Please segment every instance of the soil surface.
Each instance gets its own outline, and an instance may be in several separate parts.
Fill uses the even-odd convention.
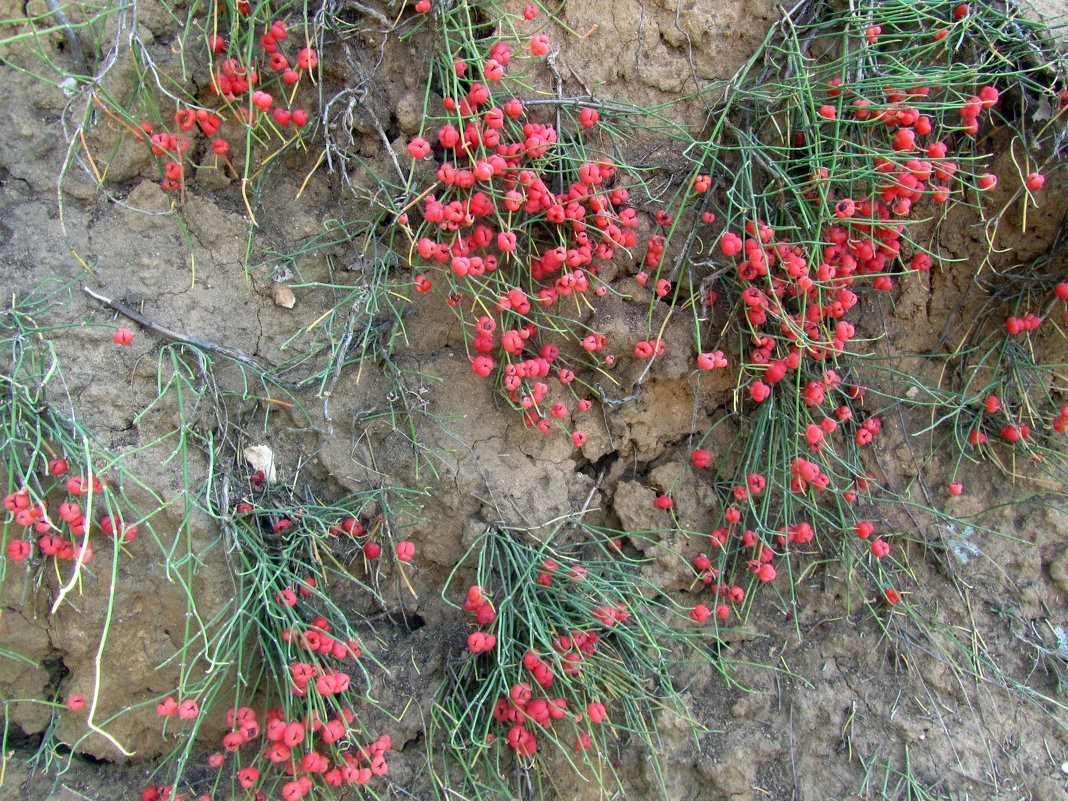
[[[448,595],[454,602],[475,573],[461,561],[475,537],[491,524],[523,527],[534,536],[581,509],[586,523],[636,533],[663,529],[653,497],[671,486],[679,517],[698,531],[715,527],[711,489],[688,464],[696,439],[731,408],[734,379],[692,376],[693,331],[675,318],[664,331],[669,353],[639,385],[642,363],[621,357],[613,387],[585,415],[586,444],[577,450],[565,434],[532,431],[472,372],[457,318],[436,296],[415,296],[393,350],[393,374],[372,359],[342,369],[325,400],[314,386],[294,392],[295,405],[210,397],[183,413],[169,396],[153,404],[172,358],[196,376],[201,366],[165,336],[119,316],[81,289],[125,303],[157,326],[277,365],[326,341],[307,327],[364,281],[359,242],[339,242],[284,263],[270,255],[297,251],[338,219],[360,219],[374,172],[393,170],[387,147],[400,154],[419,128],[431,40],[385,37],[369,29],[325,50],[327,85],[365,88],[353,117],[314,123],[351,137],[352,162],[314,169],[321,147],[287,153],[267,172],[252,232],[240,186],[222,171],[203,171],[185,187],[183,205],[161,189],[155,161],[100,113],[72,140],[86,101],[15,68],[40,69],[40,60],[19,43],[7,46],[0,144],[0,280],[5,298],[68,285],[47,320],[75,415],[145,484],[126,491],[139,504],[168,503],[153,526],[167,543],[179,535],[199,552],[194,592],[203,610],[223,609],[235,590],[214,520],[184,504],[184,473],[206,481],[207,460],[194,448],[179,467],[165,438],[187,413],[200,415],[204,432],[226,420],[235,457],[227,469],[247,475],[239,450],[256,444],[272,449],[281,481],[306,481],[321,498],[395,485],[426,491],[404,535],[418,555],[408,567],[384,560],[365,576],[389,603],[361,610],[375,621],[376,655],[383,668],[373,695],[399,719],[385,721],[394,742],[383,797],[434,798],[426,764],[428,705],[452,660],[465,654],[466,616],[443,598],[450,573],[461,564]],[[952,528],[907,507],[870,506],[881,530],[897,532],[911,574],[903,591],[931,625],[858,595],[838,560],[796,562],[792,595],[785,576],[751,600],[745,625],[726,634],[732,682],[707,664],[671,667],[698,726],[666,709],[659,722],[667,798],[740,801],[893,798],[1068,799],[1065,657],[1049,656],[1068,623],[1068,507],[1061,492],[1020,465],[1014,481],[989,461],[967,467],[965,495],[943,498],[952,463],[941,458],[929,418],[889,409],[868,466],[882,485],[972,523]],[[142,537],[129,545],[113,585],[103,547],[74,602],[49,615],[57,576],[9,566],[3,584],[0,645],[38,664],[0,665],[0,693],[10,725],[0,797],[56,800],[138,798],[157,760],[173,748],[150,701],[175,687],[187,600],[155,542]],[[563,36],[555,64],[565,91],[649,107],[669,101],[678,125],[703,125],[703,103],[677,101],[702,82],[730,76],[749,59],[780,12],[775,3],[609,3],[569,0],[558,19],[585,38]],[[963,219],[941,230],[944,267],[866,299],[857,324],[903,373],[937,384],[941,367],[908,355],[942,350],[982,299],[966,294],[974,259],[985,253],[984,230]],[[991,269],[1008,269],[1048,255],[1052,270],[1065,270],[1065,241],[1054,247],[1068,204],[1064,170],[1056,170],[1024,229],[1007,214]],[[138,4],[138,31],[161,71],[181,75],[175,17],[152,2]],[[102,736],[83,737],[86,719],[25,700],[91,694],[99,656],[99,718],[139,705],[106,727],[134,756],[125,758]],[[626,342],[649,303],[606,300],[597,311],[599,329]],[[629,799],[661,796],[644,754],[634,748],[619,755]],[[646,573],[683,606],[709,599],[668,559]],[[100,88],[121,96],[138,78],[124,50]],[[227,727],[218,714],[208,721],[189,778],[208,774],[204,758]],[[36,750],[45,736],[79,746],[64,773]],[[595,800],[601,790],[560,773],[550,797]],[[1033,339],[1040,356],[1064,363],[1064,333],[1051,327]],[[238,391],[250,374],[221,359],[213,377],[223,393]],[[320,349],[284,373],[289,382],[323,369],[327,353]],[[0,19],[15,19],[44,3],[2,0]],[[109,153],[103,192],[84,153]],[[72,57],[61,33],[41,40],[57,62]],[[117,324],[135,330],[134,343],[119,349],[111,340]],[[97,654],[112,586],[115,592],[105,652]],[[733,434],[725,425],[704,447],[728,449]],[[682,539],[673,545],[689,560],[708,545]],[[1050,377],[1052,392],[1068,405],[1064,374]],[[205,73],[194,65],[188,80],[204,89]]]

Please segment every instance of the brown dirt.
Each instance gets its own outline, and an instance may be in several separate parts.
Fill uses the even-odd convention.
[[[905,764],[933,797],[1067,799],[1065,709],[1027,700],[1031,690],[1056,695],[1057,685],[1032,644],[1038,630],[1068,624],[1068,517],[1061,497],[1024,478],[1013,487],[989,463],[967,468],[971,494],[951,499],[951,513],[964,517],[1034,492],[1033,504],[1003,507],[974,521],[1003,535],[954,530],[880,506],[871,510],[884,529],[908,537],[912,590],[944,634],[928,639],[897,612],[881,626],[864,598],[849,593],[837,562],[804,573],[792,600],[768,591],[752,603],[747,635],[733,635],[734,687],[708,666],[677,665],[673,679],[688,693],[702,733],[667,711],[660,721],[670,799],[861,799],[898,787]],[[659,530],[664,520],[650,500],[677,480],[678,515],[700,531],[714,526],[713,491],[686,466],[693,438],[728,407],[731,379],[692,379],[682,356],[663,359],[636,399],[586,412],[587,445],[578,454],[564,438],[529,431],[472,376],[455,319],[443,305],[418,301],[406,323],[408,338],[397,358],[406,378],[422,460],[415,460],[407,431],[381,418],[365,423],[366,410],[381,408],[390,384],[373,370],[345,368],[326,408],[306,393],[307,418],[284,411],[248,439],[274,448],[284,477],[301,463],[323,492],[367,489],[385,482],[428,489],[417,525],[405,531],[420,555],[407,574],[417,597],[401,587],[380,614],[380,657],[390,676],[373,687],[384,707],[405,711],[390,727],[397,753],[390,763],[390,782],[414,798],[432,798],[425,766],[424,722],[447,657],[463,650],[462,620],[440,597],[446,577],[485,524],[497,521],[538,531],[586,504],[590,521],[632,532]],[[148,157],[131,147],[112,158],[106,199],[82,169],[68,170],[61,195],[55,189],[67,146],[60,120],[68,101],[61,91],[8,68],[0,119],[0,270],[5,298],[48,282],[76,281],[137,308],[157,324],[280,363],[307,342],[281,346],[335,301],[326,290],[300,284],[353,282],[351,245],[317,253],[298,264],[292,309],[275,304],[267,269],[245,272],[247,221],[237,185],[217,176],[190,187],[186,205],[173,215]],[[694,81],[729,75],[754,52],[776,12],[776,4],[609,4],[572,0],[561,18],[587,39],[567,38],[557,61],[567,89],[651,106],[692,90]],[[169,506],[158,525],[172,536],[183,525],[182,484],[163,448],[140,449],[176,427],[176,409],[163,405],[133,423],[153,398],[162,340],[145,331],[125,350],[110,345],[111,316],[75,285],[52,324],[70,323],[53,336],[76,413]],[[23,699],[89,693],[112,557],[102,552],[75,605],[47,615],[56,579],[9,569],[3,585],[1,645],[42,664],[39,670],[0,670],[0,698]],[[177,665],[160,666],[178,646],[186,604],[153,543],[138,539],[120,561],[117,602],[100,678],[101,717],[155,698],[176,685]],[[117,718],[107,730],[137,755],[126,761],[101,737],[82,739],[70,770],[58,777],[26,764],[52,715],[41,705],[19,700],[5,705],[15,730],[0,797],[63,800],[137,797],[154,760],[170,749],[151,704]],[[903,353],[934,347],[968,280],[970,259],[983,252],[980,230],[947,225],[941,245],[961,266],[907,281],[859,315]],[[273,170],[250,252],[289,247],[321,231],[324,220],[360,214],[361,200],[338,190],[338,176],[318,170],[295,201],[315,154],[301,154]],[[871,468],[894,488],[927,502],[940,493],[952,465],[916,459],[928,440],[909,435],[927,423],[890,412]],[[371,107],[395,119],[395,150],[417,131],[423,89],[410,66],[426,58],[425,44],[383,49]],[[1047,251],[1066,207],[1063,171],[1047,182],[1045,207],[1030,214],[1027,232],[1003,226],[998,267],[1024,262]],[[206,557],[196,575],[195,594],[207,613],[222,608],[233,593],[226,562]],[[175,31],[167,15],[143,3],[142,33],[166,68]],[[659,558],[646,571],[667,592],[695,602],[677,559]],[[640,753],[625,754],[629,799],[655,798],[655,781]],[[609,334],[633,329],[636,305],[605,303],[598,324]],[[340,80],[355,81],[379,42],[369,33],[348,46],[357,57]],[[217,539],[211,519],[197,514],[185,523],[195,549]],[[373,169],[392,169],[371,126],[359,141]],[[632,393],[641,365],[621,357],[614,397]],[[666,332],[670,355],[692,352],[692,332],[674,323]],[[84,715],[60,715],[57,738],[72,743],[84,731]],[[116,137],[101,118],[86,137],[97,153]],[[677,107],[680,124],[700,124],[704,110],[697,101]],[[667,543],[690,558],[705,547],[674,532]],[[969,664],[952,643],[961,636],[988,661]],[[107,80],[116,87],[131,81],[129,64],[120,63]],[[575,800],[599,797],[594,788],[578,785],[560,793]],[[707,447],[729,448],[731,432],[720,430]],[[21,4],[3,2],[0,18],[17,17]],[[72,252],[92,261],[95,279],[85,274]],[[368,177],[353,165],[349,179],[365,186]],[[1051,333],[1043,346],[1054,352],[1064,344]],[[238,381],[237,371],[222,369],[220,381]],[[222,732],[221,720],[211,721],[208,737]],[[251,419],[254,409],[221,412]],[[394,586],[385,566],[380,585]],[[933,368],[901,362],[914,372]]]

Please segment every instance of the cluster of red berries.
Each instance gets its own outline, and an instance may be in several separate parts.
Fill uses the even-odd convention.
[[[858,278],[871,275],[874,289],[892,290],[894,265],[905,258],[908,271],[930,270],[931,257],[920,250],[907,257],[903,252],[904,219],[911,215],[915,203],[927,196],[937,203],[948,201],[958,164],[948,159],[949,145],[941,139],[925,145],[919,140],[934,131],[932,121],[915,103],[927,102],[933,88],[919,84],[908,89],[884,87],[882,103],[857,96],[851,103],[855,124],[867,126],[872,140],[881,128],[894,131],[888,149],[899,156],[874,156],[873,185],[867,197],[837,197],[827,169],[816,170],[802,192],[818,208],[829,210],[833,221],[824,226],[821,263],[811,265],[804,251],[761,220],[749,221],[744,236],[728,231],[720,237],[720,247],[726,258],[743,257],[736,263],[737,277],[742,282],[741,309],[752,333],[747,370],[763,373],[749,385],[750,396],[758,402],[770,397],[772,387],[808,359],[820,362],[826,354],[840,354],[855,334],[855,327],[843,318],[859,301],[853,288]],[[966,133],[977,131],[979,114],[998,102],[998,92],[986,86],[977,95],[964,101],[959,108]],[[828,92],[841,106],[851,95],[839,78],[831,80]],[[997,177],[987,174],[977,179],[979,189],[993,189]],[[871,440],[867,434],[859,434],[858,442]],[[1032,185],[1042,184],[1037,173]],[[826,106],[836,113],[839,106]]]
[[[171,696],[167,696],[164,700],[157,705],[157,713],[162,716],[167,717],[171,717],[176,714],[181,719],[186,720],[195,719],[199,713],[199,709],[195,700],[191,699],[184,700],[179,703]]]
[[[988,436],[983,427],[983,419],[992,418],[1002,411],[1001,420],[1007,419],[998,430],[1003,440],[1011,444],[1015,444],[1031,436],[1032,430],[1029,424],[1015,420],[996,394],[989,394],[981,403],[982,409],[975,416],[976,421],[969,430],[967,437],[969,443],[974,446],[984,446],[988,441]],[[1068,429],[1068,406],[1054,412],[1051,422],[1051,428],[1058,433],[1065,433]],[[964,488],[960,481],[951,481],[947,488],[949,495],[962,495]],[[998,422],[990,421],[996,429]],[[1068,284],[1065,284],[1066,295],[1068,295]]]
[[[329,536],[350,538],[359,542],[367,532],[362,522],[354,517],[349,517],[326,530]],[[374,539],[374,535],[384,527],[384,518],[379,515],[371,532],[362,542],[361,549],[364,556],[369,560],[376,560],[381,555],[381,545]],[[280,516],[271,523],[274,532],[280,533],[290,530],[291,526],[300,522],[303,515],[299,512],[293,511]],[[395,546],[395,552],[399,561],[409,561],[415,553],[415,545],[407,541],[400,541]],[[263,471],[259,471],[249,479],[254,489],[266,489]],[[256,507],[247,501],[242,501],[235,506],[236,514],[252,514]],[[291,595],[295,600],[295,595],[290,588],[280,594],[288,601]],[[314,588],[314,579],[308,580]],[[303,593],[307,588],[301,588]]]
[[[1015,335],[1023,331],[1031,331],[1037,329],[1043,320],[1032,313],[1027,313],[1024,317],[1020,318],[1013,316],[1008,317],[1006,321],[1006,331],[1010,334]]]
[[[361,731],[354,725],[355,715],[350,707],[341,707],[334,717],[324,723],[315,711],[306,719],[287,719],[282,708],[267,709],[261,728],[254,710],[247,706],[227,711],[227,725],[232,729],[223,739],[224,752],[235,753],[246,743],[260,742],[261,747],[254,764],[243,767],[236,775],[241,788],[255,792],[252,797],[260,801],[266,801],[268,796],[260,787],[276,783],[268,768],[275,764],[288,779],[281,786],[281,796],[286,801],[297,801],[308,796],[316,786],[335,787],[367,784],[373,776],[384,776],[388,770],[385,755],[392,747],[391,737],[382,734],[371,744],[340,752],[336,744],[348,741]],[[181,794],[173,794],[170,786],[157,787],[150,785],[143,790],[142,801],[169,801],[180,801]],[[209,765],[216,770],[224,766],[226,757],[222,751],[209,756]],[[198,797],[198,801],[211,801],[207,794]]]
[[[332,627],[325,617],[317,616],[305,627],[292,626],[284,629],[281,634],[282,641],[295,644],[320,660],[330,656],[336,660],[357,659],[363,654],[358,641],[354,639],[342,640],[334,638],[330,633]],[[293,681],[289,691],[295,696],[302,697],[307,693],[309,681],[315,678],[314,689],[322,695],[332,695],[341,693],[348,689],[350,678],[347,674],[335,669],[319,668],[303,662],[293,662],[289,666]],[[293,589],[287,588],[278,593],[276,600],[284,606],[293,607],[299,602]],[[315,578],[309,577],[302,582],[299,591],[302,596],[310,595],[316,591]]]
[[[567,718],[575,725],[583,723],[583,715],[569,713],[568,700],[551,692],[560,677],[574,677],[582,674],[587,662],[596,656],[603,632],[626,622],[631,616],[624,602],[610,602],[594,594],[591,608],[574,609],[583,616],[589,616],[591,625],[570,629],[553,637],[543,650],[528,647],[522,657],[523,674],[518,675],[507,697],[497,698],[492,716],[505,727],[505,741],[520,755],[528,756],[538,751],[538,739],[541,734],[548,734],[553,722]],[[530,568],[537,571],[536,585],[554,593],[565,593],[571,588],[578,589],[588,601],[584,587],[591,577],[581,563],[562,565],[554,559],[540,557]],[[486,588],[474,584],[468,589],[463,608],[474,616],[480,626],[492,626],[498,617]],[[597,724],[605,717],[605,706],[598,701],[586,705],[588,719]],[[469,648],[473,651],[489,650],[478,645],[484,637],[496,644],[496,637],[478,630],[469,637]],[[584,750],[593,746],[589,734],[580,731],[574,743],[576,750]],[[566,588],[561,590],[556,582],[565,582]],[[489,741],[495,741],[498,735],[490,734]],[[618,550],[619,541],[609,544]],[[560,738],[549,736],[554,742]]]
[[[764,527],[746,528],[743,524],[747,515],[761,519],[754,501],[767,487],[766,477],[751,472],[745,480],[732,488],[731,493],[735,501],[744,503],[741,509],[737,504],[726,507],[723,514],[724,523],[709,534],[709,545],[718,550],[727,549],[742,556],[749,573],[758,581],[765,583],[773,581],[777,575],[773,562],[778,555],[773,546],[783,551],[789,543],[802,545],[814,540],[815,531],[810,523],[804,521],[779,528],[771,541],[757,532]],[[811,489],[817,492],[831,490],[831,480],[817,462],[795,456],[790,465],[790,492],[804,494]],[[700,580],[711,587],[716,595],[733,603],[741,603],[745,597],[744,589],[721,581],[720,570],[704,552],[692,560]],[[854,484],[839,495],[847,503],[856,502],[859,491],[870,488],[873,476],[855,476]],[[710,453],[702,449],[691,452],[691,462],[697,470],[707,467],[711,461]],[[703,622],[713,613],[708,607],[698,604],[689,614],[694,621]],[[890,549],[882,539],[871,550],[878,559],[887,555]],[[720,602],[715,609],[715,615],[724,621],[729,617],[729,607]],[[866,538],[871,530],[867,524],[856,531],[861,538]],[[808,440],[823,441],[812,434]]]
[[[824,261],[813,274],[802,250],[785,240],[777,241],[772,227],[758,221],[745,226],[750,235],[745,241],[733,233],[725,233],[720,241],[721,250],[728,258],[745,249],[745,259],[737,264],[738,275],[747,285],[741,296],[745,321],[753,332],[749,352],[749,369],[760,374],[749,386],[750,395],[757,403],[767,399],[773,386],[779,383],[791,372],[802,368],[803,358],[821,362],[827,353],[841,354],[846,344],[855,334],[854,326],[842,318],[859,300],[850,287],[857,273],[876,273],[886,269],[888,255],[897,255],[901,225],[866,227],[882,239],[873,241],[844,226],[829,226],[825,231],[828,243],[822,254]],[[806,395],[807,405],[818,405],[820,392],[816,384]],[[876,287],[890,289],[892,283]],[[891,282],[889,275],[878,276]]]
[[[67,500],[58,506],[58,516],[65,524],[65,532],[50,515],[48,503],[44,499],[32,500],[29,488],[24,487],[4,498],[4,508],[13,515],[13,523],[25,527],[28,534],[8,540],[6,554],[11,560],[19,562],[29,558],[33,552],[31,531],[38,536],[37,544],[42,554],[63,561],[79,560],[82,564],[89,562],[93,555],[92,544],[85,539],[92,526],[82,512],[82,507],[75,499],[90,493],[104,492],[104,480],[94,475],[91,482],[84,476],[71,477],[66,481]],[[129,543],[136,537],[138,527],[124,522],[120,514],[104,515],[99,522],[100,529],[118,542]],[[48,472],[55,477],[63,476],[69,472],[68,461],[62,458],[54,458],[48,462]]]
[[[144,788],[140,801],[183,801],[183,797],[181,793],[174,793],[172,785],[149,785]]]
[[[218,71],[212,74],[211,89],[225,104],[215,112],[206,108],[180,107],[174,114],[174,131],[156,130],[150,121],[141,121],[140,136],[147,139],[153,155],[166,159],[162,165],[164,176],[160,186],[166,191],[180,191],[185,185],[187,173],[184,154],[190,149],[190,137],[197,129],[210,139],[210,150],[225,161],[236,178],[237,174],[227,155],[231,147],[230,141],[219,135],[225,116],[231,116],[243,130],[271,128],[284,138],[280,131],[289,128],[303,129],[310,119],[307,109],[291,107],[298,83],[304,74],[315,70],[318,64],[318,53],[310,47],[300,48],[292,62],[280,51],[280,45],[289,35],[288,24],[276,19],[258,39],[268,71],[258,69],[255,61],[249,61],[242,48],[235,45],[236,55],[225,57],[232,44],[216,33],[207,37],[206,44],[214,65],[218,63]],[[213,57],[222,53],[221,64]]]
[[[880,538],[871,539],[871,536],[874,532],[874,525],[869,521],[861,521],[855,527],[855,532],[859,538],[870,542],[870,548],[873,555],[877,558],[881,558],[887,555],[890,550],[889,544],[884,540]]]
[[[472,612],[480,626],[491,626],[498,616],[492,604],[485,595],[485,589],[476,585],[469,588],[467,596],[462,607],[466,611]],[[496,645],[496,638],[493,634],[482,631],[475,631],[468,636],[467,643],[469,650],[474,653],[487,652],[492,650]]]
[[[247,745],[256,744],[255,756],[237,772],[238,783],[259,799],[267,799],[270,788],[281,784],[281,797],[287,801],[295,801],[343,785],[363,784],[387,772],[386,753],[393,746],[388,735],[383,735],[367,746],[351,748],[354,738],[363,733],[348,702],[352,691],[350,674],[342,665],[364,655],[358,639],[334,637],[329,619],[303,607],[312,604],[322,593],[316,578],[309,576],[282,587],[275,593],[275,600],[293,620],[310,622],[289,623],[280,633],[280,639],[290,656],[287,669],[286,699],[293,701],[310,695],[315,702],[302,702],[310,712],[287,713],[284,706],[267,710],[261,723],[251,707],[230,708],[226,719],[231,730],[222,737],[222,751],[212,755],[208,763],[214,768],[223,767],[226,753],[236,753]],[[191,719],[199,712],[193,699],[179,702],[168,696],[156,709],[162,715]],[[363,525],[356,517],[347,517],[328,530],[329,536],[360,540],[366,533]],[[289,512],[278,520],[290,523],[279,530],[286,531],[301,521],[300,512]],[[369,539],[363,546],[363,553],[372,559],[378,556],[381,548]],[[415,546],[403,541],[398,546],[398,559],[410,558]],[[255,512],[254,505],[244,500],[235,509],[241,515]],[[149,797],[164,798],[165,788],[145,788]],[[333,710],[332,718],[323,720],[315,709]]]
[[[742,370],[755,376],[748,382],[748,394],[756,404],[767,400],[780,385],[798,394],[798,406],[811,420],[798,431],[814,454],[819,454],[844,424],[856,445],[867,445],[880,433],[882,424],[877,415],[854,421],[854,402],[863,397],[865,389],[820,366],[827,356],[841,356],[857,330],[845,317],[858,302],[858,282],[868,277],[874,290],[892,290],[895,271],[918,272],[931,269],[931,257],[921,250],[907,255],[904,246],[905,220],[924,197],[941,204],[949,199],[959,167],[950,159],[947,141],[921,141],[935,130],[932,118],[941,118],[941,107],[933,106],[929,116],[921,109],[935,89],[919,85],[905,90],[885,86],[880,102],[851,94],[838,78],[829,81],[828,94],[833,103],[820,110],[821,117],[837,120],[848,106],[853,118],[843,124],[866,126],[873,177],[869,193],[849,196],[837,196],[829,171],[822,168],[811,175],[801,194],[825,217],[818,265],[810,262],[810,253],[760,219],[749,220],[741,232],[725,231],[719,238],[720,252],[733,263],[743,325],[751,333],[744,343]],[[709,537],[714,547],[725,548],[735,534],[749,554],[746,565],[759,581],[774,580],[774,544],[741,524],[745,510],[730,506],[724,513],[725,523]],[[831,481],[818,462],[795,457],[790,466],[789,487],[795,493],[831,490]],[[998,92],[990,86],[960,103],[961,133],[975,134],[981,113],[998,103]],[[807,542],[815,535],[810,525],[802,523],[780,530],[776,543]],[[704,582],[711,584],[721,577],[703,553],[693,562]],[[836,494],[851,504],[870,483],[870,476],[857,476],[853,485]],[[727,366],[723,354],[701,353],[696,363],[699,369]],[[1001,432],[1007,440],[1020,439],[1030,433],[1026,426],[1009,423]],[[690,459],[696,468],[705,468],[712,459],[706,450],[693,451]],[[878,559],[891,551],[885,539],[874,539],[870,551]],[[976,178],[975,187],[987,191],[997,184],[996,176],[988,174]],[[1036,316],[1010,321],[1008,330],[1034,328]],[[757,493],[745,483],[734,487],[735,500],[742,501]],[[698,195],[711,188],[707,176],[697,175],[691,189]],[[689,614],[699,623],[714,613],[700,603]],[[1026,179],[1031,192],[1041,188],[1043,177],[1037,173]],[[900,600],[898,593],[888,589],[883,595],[890,604]],[[874,145],[883,135],[889,139],[881,156]],[[668,496],[658,496],[656,506],[670,509]],[[869,41],[877,41],[881,30],[868,30]],[[662,257],[659,244],[652,260]]]
[[[1021,317],[1011,316],[1006,319],[1005,327],[1007,332],[1012,335],[1035,330],[1041,325],[1044,319],[1030,312]],[[1068,325],[1068,282],[1058,282],[1054,288],[1054,295],[1065,303],[1064,321]]]
[[[999,411],[1003,412],[1002,419],[1008,419],[1000,428],[1000,433],[1003,439],[1010,443],[1016,443],[1030,436],[1032,432],[1031,427],[1026,423],[1017,421],[1004,406],[1000,399],[997,395],[991,394],[985,398],[982,404],[983,409],[980,418],[984,416],[991,417],[995,416]],[[980,446],[985,444],[988,439],[981,422],[969,431],[968,440],[973,445]],[[1052,427],[1060,433],[1063,429],[1062,416],[1055,414],[1052,421]]]
[[[534,754],[538,748],[537,731],[547,732],[555,721],[570,717],[574,724],[580,724],[587,718],[597,724],[605,718],[606,710],[603,704],[595,701],[586,705],[586,716],[579,714],[569,715],[567,700],[562,697],[536,696],[529,681],[520,681],[511,687],[508,697],[499,697],[494,705],[493,718],[507,726],[506,741],[518,754],[526,756]],[[523,659],[523,669],[532,674],[536,685],[547,691],[554,685],[554,671],[552,666],[566,674],[579,673],[583,659],[595,655],[599,635],[595,632],[574,631],[569,634],[560,635],[553,641],[551,654],[544,658],[535,650],[528,650]],[[592,739],[585,731],[579,731],[574,743],[575,750],[582,751],[592,747]]]
[[[1053,417],[1052,426],[1055,431],[1062,434],[1068,433],[1068,406],[1066,406],[1061,408],[1058,414]]]
[[[637,212],[627,205],[628,189],[614,185],[617,169],[610,158],[575,163],[567,190],[558,193],[549,188],[559,167],[555,156],[559,133],[551,122],[526,121],[523,103],[515,96],[502,103],[492,94],[513,56],[506,43],[495,42],[481,66],[482,81],[472,83],[463,98],[446,97],[443,105],[457,123],[447,122],[437,130],[434,143],[422,137],[413,138],[406,149],[415,160],[441,154],[433,177],[442,191],[425,194],[420,203],[421,220],[413,237],[417,253],[427,266],[414,280],[415,292],[424,293],[443,283],[443,294],[452,306],[474,298],[486,313],[469,322],[473,373],[497,379],[510,402],[524,413],[527,424],[547,432],[571,412],[564,401],[548,401],[549,384],[541,379],[555,378],[564,389],[575,379],[574,366],[609,363],[614,357],[600,355],[608,342],[599,332],[564,332],[554,329],[547,337],[535,321],[541,309],[551,310],[570,296],[602,295],[606,288],[595,281],[602,263],[637,243]],[[546,53],[549,39],[541,33],[530,40],[529,49],[533,56]],[[579,117],[582,127],[596,127],[599,115],[586,108]],[[470,69],[467,62],[458,58],[454,66],[458,76]],[[574,431],[576,444],[584,442],[586,436]],[[658,344],[644,343],[653,355]]]
[[[476,618],[479,624],[485,626],[492,624],[496,619],[496,612],[492,604],[485,595],[485,591],[481,586],[474,585],[469,588],[467,596],[462,607],[466,611],[471,612]]]

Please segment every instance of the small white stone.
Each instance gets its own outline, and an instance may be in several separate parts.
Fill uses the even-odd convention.
[[[275,482],[277,478],[274,455],[272,450],[267,445],[257,445],[244,448],[243,455],[246,460],[255,470],[264,472],[264,476],[268,482]]]
[[[272,284],[272,296],[276,305],[287,309],[291,309],[295,306],[296,300],[295,296],[291,288],[284,284],[278,283]]]

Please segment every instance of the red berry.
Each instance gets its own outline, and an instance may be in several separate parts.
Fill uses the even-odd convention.
[[[915,149],[915,130],[906,127],[898,129],[893,141],[893,149],[897,151],[911,151]]]
[[[134,335],[130,330],[123,328],[118,328],[113,335],[113,339],[115,343],[121,346],[125,346],[132,343]]]
[[[1037,191],[1041,189],[1045,181],[1045,177],[1042,173],[1036,172],[1031,172],[1027,177],[1025,182],[1028,189],[1032,191]]]
[[[410,155],[414,158],[419,159],[423,158],[429,154],[431,149],[430,143],[421,137],[416,137],[408,144],[407,149]]]
[[[188,131],[195,127],[197,122],[197,118],[195,110],[191,109],[179,109],[175,114],[175,122],[179,129],[183,131]]]
[[[363,549],[364,555],[369,559],[375,559],[381,554],[381,546],[375,542],[367,542]]]
[[[261,111],[267,111],[273,103],[273,98],[269,93],[258,90],[252,93],[251,99],[254,106]]]
[[[510,118],[515,119],[522,115],[523,111],[523,106],[521,101],[513,97],[505,103],[504,111]]]
[[[998,102],[999,96],[999,91],[995,88],[991,86],[985,86],[980,89],[978,96],[982,102],[981,101],[982,108],[990,108]]]
[[[196,718],[199,712],[198,706],[195,701],[191,699],[187,699],[180,704],[178,708],[178,716],[182,719],[188,720]]]
[[[725,233],[720,241],[720,247],[722,251],[728,258],[732,257],[742,249],[743,245],[742,240],[736,235],[732,233]]]
[[[1010,423],[1002,427],[1001,432],[1004,439],[1011,442],[1015,442],[1027,436],[1030,432],[1029,427],[1025,425],[1017,426]]]
[[[238,771],[238,783],[244,788],[249,789],[254,786],[259,777],[259,770],[254,766],[250,766]]]
[[[488,58],[483,67],[483,75],[488,81],[495,82],[500,80],[504,74],[504,67],[494,58]]]
[[[726,367],[727,365],[727,360],[722,351],[700,353],[697,358],[698,367],[703,370]]]
[[[776,576],[776,570],[770,563],[763,563],[757,568],[756,572],[757,576],[761,581],[766,583],[772,581]]]

